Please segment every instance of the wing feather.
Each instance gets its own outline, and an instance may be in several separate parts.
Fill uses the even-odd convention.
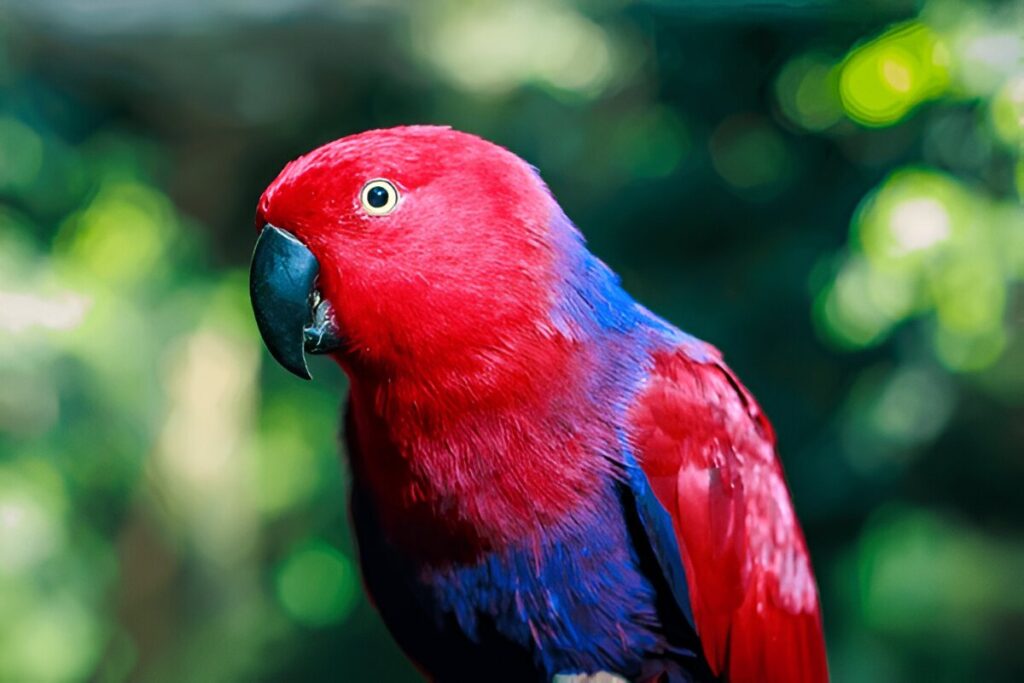
[[[775,433],[751,396],[711,348],[707,357],[695,358],[682,348],[656,355],[651,375],[631,413],[634,445],[641,466],[658,501],[671,516],[688,583],[693,615],[706,657],[713,671],[733,683],[819,683],[829,680],[817,592],[807,550],[775,450]]]

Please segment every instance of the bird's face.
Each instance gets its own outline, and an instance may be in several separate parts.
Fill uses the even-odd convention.
[[[257,322],[270,351],[287,369],[308,379],[304,352],[333,352],[353,363],[386,364],[481,352],[503,346],[501,336],[537,323],[547,312],[557,256],[549,230],[555,203],[533,170],[510,152],[473,136],[439,127],[409,127],[371,131],[332,142],[290,163],[264,192],[256,214],[260,234],[253,257],[250,287]]]

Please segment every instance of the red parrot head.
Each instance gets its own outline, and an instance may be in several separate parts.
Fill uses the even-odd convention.
[[[535,171],[515,155],[480,138],[443,127],[417,126],[370,131],[331,142],[288,164],[261,196],[256,219],[260,234],[253,256],[250,287],[253,306],[265,343],[278,361],[298,375],[309,379],[303,352],[334,353],[347,365],[385,366],[430,358],[435,363],[500,349],[506,336],[536,325],[549,308],[557,257],[551,217],[560,211]]]

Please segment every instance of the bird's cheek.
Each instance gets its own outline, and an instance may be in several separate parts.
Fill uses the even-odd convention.
[[[368,286],[365,274],[348,262],[325,259],[325,263],[317,283],[317,290],[334,323],[344,337],[349,338],[358,335],[368,312],[375,307],[375,294],[372,287]]]

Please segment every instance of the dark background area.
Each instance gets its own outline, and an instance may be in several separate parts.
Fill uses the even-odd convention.
[[[408,123],[445,123],[498,142],[537,166],[593,248],[646,306],[719,347],[771,416],[819,579],[835,681],[1016,681],[1024,679],[1024,306],[1020,297],[1024,266],[1024,9],[1012,2],[789,0],[438,2],[11,0],[0,2],[0,681],[240,681],[417,680],[362,595],[346,515],[346,476],[334,443],[345,378],[327,361],[316,361],[316,382],[301,384],[269,360],[251,318],[246,285],[256,199],[286,161],[326,141],[369,128]]]

